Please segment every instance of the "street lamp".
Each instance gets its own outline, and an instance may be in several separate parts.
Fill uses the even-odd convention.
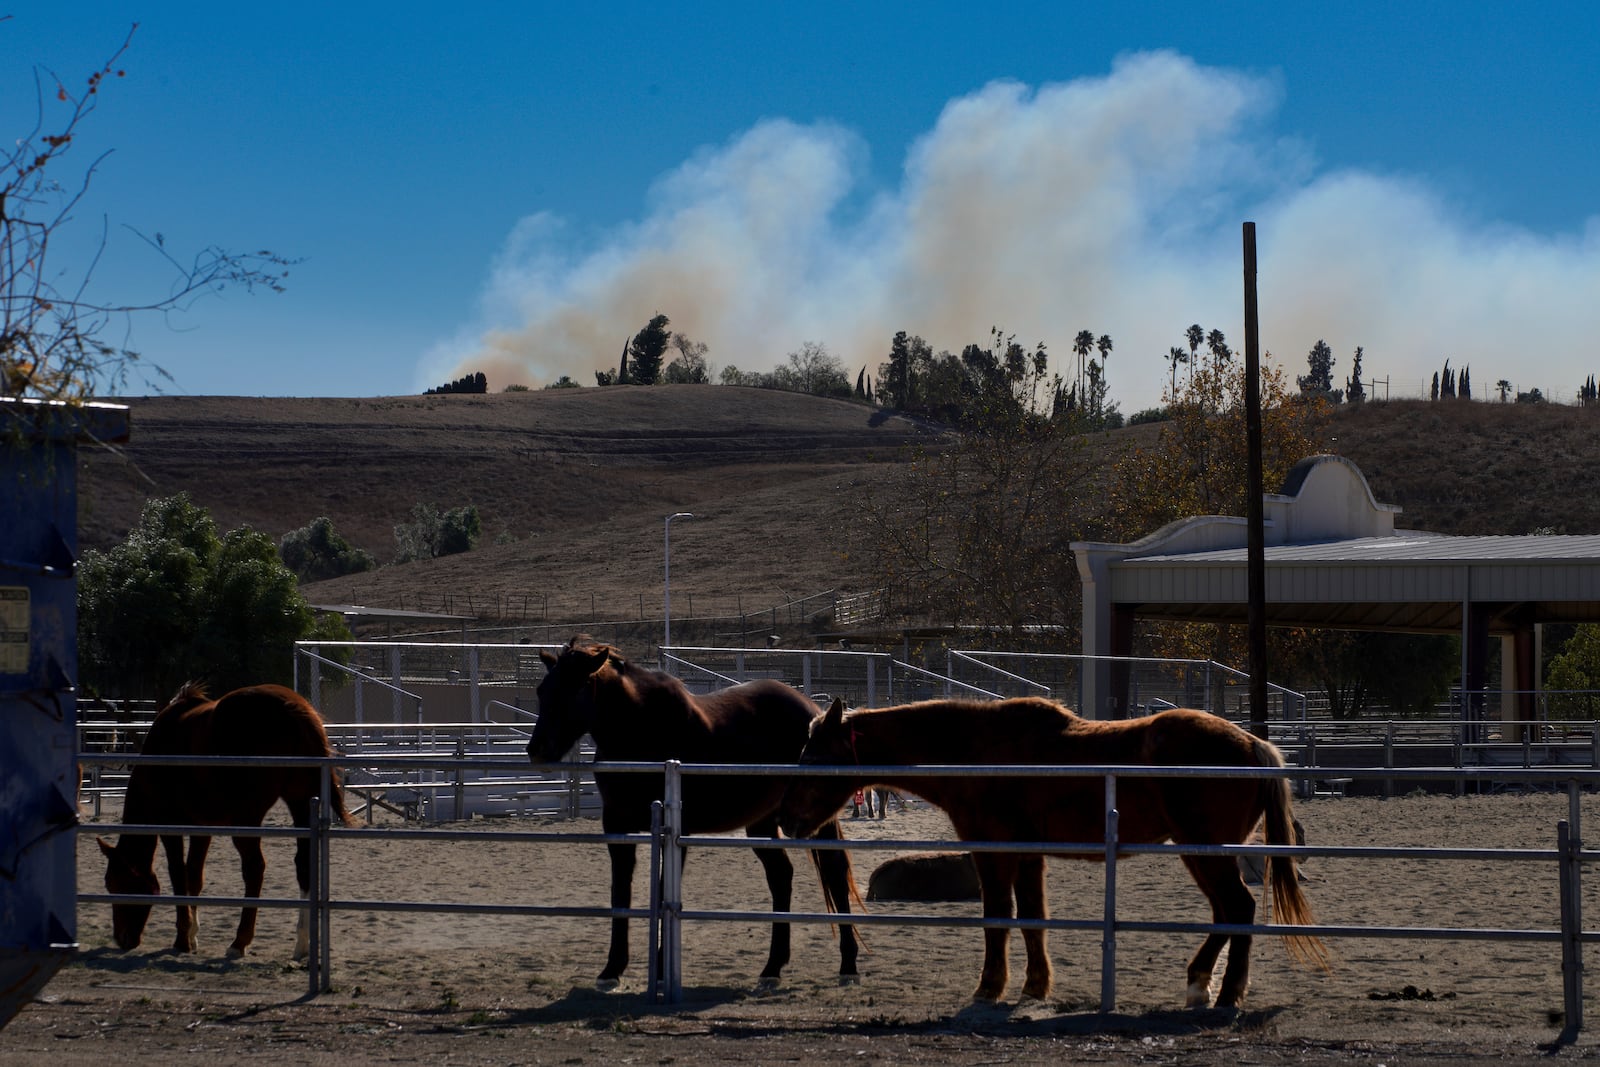
[[[666,517],[664,527],[664,588],[665,592],[664,607],[663,666],[665,670],[665,649],[671,645],[670,630],[671,604],[670,583],[670,529],[672,521],[676,519],[691,519],[695,517],[692,513],[678,512]]]

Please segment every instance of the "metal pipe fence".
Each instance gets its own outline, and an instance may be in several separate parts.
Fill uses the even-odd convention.
[[[1406,847],[1249,845],[1186,846],[1129,844],[1118,841],[1117,782],[1126,778],[1269,778],[1286,776],[1277,768],[1110,766],[901,766],[685,765],[672,760],[663,764],[595,763],[565,765],[570,771],[662,774],[664,793],[651,834],[632,835],[509,830],[331,828],[327,807],[320,805],[308,829],[96,824],[81,830],[308,838],[312,844],[312,883],[307,899],[79,895],[80,904],[143,903],[310,908],[313,962],[307,967],[311,995],[330,990],[330,917],[333,911],[384,911],[644,919],[650,924],[650,960],[661,959],[661,969],[651,968],[651,995],[672,1004],[682,995],[682,923],[715,921],[836,923],[840,917],[825,913],[691,910],[682,900],[681,847],[895,850],[949,847],[949,840],[805,841],[682,834],[682,778],[687,775],[734,775],[892,777],[1097,777],[1105,780],[1106,820],[1103,840],[1078,842],[961,842],[964,850],[1087,855],[1105,859],[1105,909],[1101,919],[1001,919],[903,914],[855,914],[848,921],[862,926],[889,925],[1100,930],[1102,943],[1100,1010],[1115,1010],[1118,936],[1133,933],[1284,934],[1286,926],[1127,920],[1116,916],[1118,857],[1135,855],[1314,856],[1367,859],[1486,860],[1556,864],[1561,896],[1555,927],[1469,927],[1318,925],[1292,928],[1297,932],[1324,938],[1348,937],[1529,941],[1560,943],[1566,1028],[1575,1032],[1583,1021],[1583,945],[1600,940],[1600,931],[1584,930],[1581,911],[1582,867],[1600,857],[1581,845],[1579,796],[1600,787],[1600,771],[1518,769],[1516,779],[1567,793],[1569,814],[1556,825],[1556,847],[1507,849]],[[329,858],[334,841],[376,840],[515,840],[535,844],[649,844],[651,903],[646,909],[350,899],[332,895]],[[349,758],[127,757],[85,753],[88,764],[113,760],[184,766],[313,766],[321,768],[327,797],[332,767],[350,765]],[[448,774],[468,768],[515,771],[527,768],[525,761],[389,756],[356,761],[389,769],[421,769]],[[1510,773],[1500,768],[1409,768],[1408,777],[1493,781]],[[1351,778],[1381,779],[1395,772],[1380,768],[1348,768]]]

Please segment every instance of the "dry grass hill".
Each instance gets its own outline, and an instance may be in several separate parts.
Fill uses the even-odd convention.
[[[478,506],[484,525],[483,545],[471,553],[356,575],[307,587],[311,600],[561,623],[660,616],[664,516],[680,510],[699,516],[672,526],[674,615],[751,612],[831,589],[854,592],[867,584],[862,561],[846,556],[835,533],[859,493],[885,492],[887,469],[939,431],[860,404],[744,388],[679,386],[383,398],[168,397],[130,400],[133,435],[121,454],[90,450],[83,455],[81,539],[85,547],[104,547],[122,538],[146,498],[186,491],[227,529],[247,523],[276,537],[325,514],[348,539],[387,562],[395,553],[392,530],[418,502]],[[1445,533],[1522,533],[1541,527],[1572,533],[1600,532],[1600,497],[1591,488],[1600,412],[1547,405],[1403,401],[1338,410],[1328,424],[1326,448],[1352,458],[1366,473],[1379,500],[1403,506],[1402,524]],[[1151,440],[1156,428],[1145,425],[1103,436],[1107,456],[1132,439]]]

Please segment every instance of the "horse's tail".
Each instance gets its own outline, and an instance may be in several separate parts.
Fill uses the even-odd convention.
[[[1277,922],[1294,926],[1312,925],[1315,921],[1310,902],[1303,893],[1294,856],[1272,855],[1264,866],[1264,882],[1271,887],[1274,915]],[[1262,800],[1265,811],[1265,842],[1270,845],[1293,845],[1302,843],[1296,835],[1288,780],[1282,776],[1262,780]],[[1284,940],[1290,955],[1296,962],[1325,971],[1330,970],[1330,954],[1325,944],[1313,935],[1284,934]],[[1262,739],[1252,738],[1257,762],[1262,766],[1283,768],[1287,764],[1277,747]]]
[[[852,903],[856,911],[864,914],[869,910],[859,889],[849,851],[844,849],[828,851],[838,856],[843,865],[844,883],[846,887],[846,899],[841,901],[834,892],[823,868],[823,850],[812,849],[808,852],[822,890],[826,910],[834,914],[849,914]],[[829,836],[826,825],[816,836],[843,840],[842,832],[836,820],[832,824],[833,833]],[[858,943],[865,949],[866,944],[859,927],[855,927],[854,932]],[[838,924],[830,924],[834,936],[838,937]]]
[[[342,768],[332,766],[329,777],[331,795],[330,800],[331,814],[339,823],[347,827],[357,826],[358,822],[347,810],[342,782],[343,776]],[[325,755],[331,757],[337,755],[318,716],[317,730],[321,737]]]
[[[308,701],[300,697],[298,711],[304,737],[304,749],[306,754],[330,757],[338,755],[329,739],[321,715]],[[358,825],[357,820],[347,811],[342,782],[343,775],[340,767],[331,767],[329,778],[331,795],[328,799],[331,818],[344,826],[351,827]]]

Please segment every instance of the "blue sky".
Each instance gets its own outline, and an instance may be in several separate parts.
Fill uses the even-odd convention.
[[[1594,89],[1600,9],[1581,3],[1463,3],[832,4],[28,4],[0,25],[0,122],[13,138],[33,123],[35,70],[75,85],[139,23],[132,47],[70,158],[80,164],[108,149],[74,224],[81,242],[110,226],[93,291],[121,301],[160,291],[167,279],[125,227],[161,234],[169,250],[266,248],[298,259],[286,293],[207,297],[179,317],[135,319],[128,342],[173,376],[166,392],[254,395],[382,395],[414,392],[468,370],[486,369],[493,388],[570,376],[587,385],[656,310],[709,347],[713,368],[769,369],[806,341],[823,342],[851,371],[878,365],[899,328],[954,351],[998,325],[1063,357],[1079,328],[1112,335],[1111,393],[1128,413],[1159,402],[1166,354],[1193,321],[1241,343],[1240,222],[1258,223],[1263,344],[1296,374],[1319,337],[1332,345],[1341,379],[1362,344],[1366,374],[1414,396],[1447,357],[1485,393],[1498,378],[1566,400],[1600,364],[1600,97]]]

